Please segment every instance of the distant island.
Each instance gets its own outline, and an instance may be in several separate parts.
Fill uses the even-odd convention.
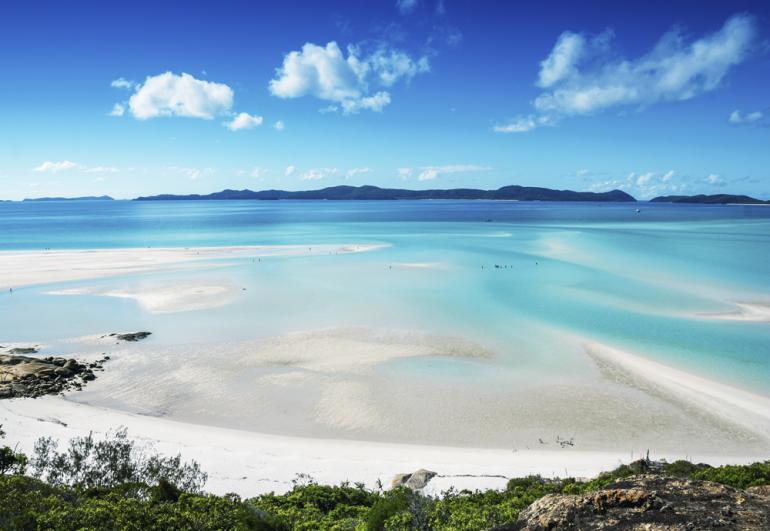
[[[579,192],[571,190],[559,190],[540,187],[529,187],[514,185],[505,186],[495,190],[488,190],[467,188],[416,190],[393,188],[382,188],[370,185],[356,186],[341,185],[317,190],[296,191],[270,190],[255,191],[247,189],[239,190],[226,189],[222,191],[208,194],[165,194],[137,197],[132,201],[222,200],[498,200],[521,201],[586,202],[637,202],[636,198],[625,192],[617,189],[605,192]],[[661,203],[770,205],[770,200],[763,200],[744,195],[723,194],[701,195],[669,195],[652,198],[648,202]],[[24,198],[23,202],[89,201],[111,201],[116,200],[108,195],[97,196]]]
[[[114,200],[112,197],[105,195],[101,196],[93,196],[73,197],[69,198],[65,197],[52,197],[30,198],[26,198],[22,200],[25,202],[36,202],[59,201],[98,201],[107,200],[111,201]]]
[[[686,196],[680,195],[659,196],[649,200],[653,202],[684,203],[709,204],[770,204],[770,201],[765,201],[744,195],[717,194],[713,195],[701,195]]]
[[[606,192],[579,192],[568,190],[555,190],[546,188],[511,185],[502,187],[496,190],[486,190],[466,188],[449,189],[416,190],[384,188],[369,185],[356,187],[344,185],[309,191],[294,191],[272,190],[257,191],[247,190],[226,190],[205,195],[194,194],[186,195],[166,194],[136,198],[137,201],[170,200],[300,200],[428,200],[433,199],[478,200],[556,201],[636,202],[635,198],[619,189]]]

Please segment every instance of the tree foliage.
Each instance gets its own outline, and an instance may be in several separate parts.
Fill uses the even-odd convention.
[[[184,491],[192,493],[200,493],[207,476],[196,462],[183,463],[180,454],[173,457],[165,457],[138,446],[134,440],[128,438],[126,429],[122,428],[100,440],[95,439],[91,432],[88,436],[71,439],[66,451],[58,452],[58,442],[50,437],[41,438],[35,443],[34,454],[30,462],[32,475],[56,486],[68,485],[83,489],[101,489],[130,484],[153,484],[162,480],[174,485]]]
[[[649,470],[650,462],[636,462],[605,473],[590,481],[577,481],[571,478],[554,480],[533,476],[510,479],[505,490],[469,491],[449,490],[439,497],[430,497],[404,488],[370,491],[360,484],[319,485],[306,475],[299,477],[290,491],[281,495],[267,494],[244,500],[233,494],[218,496],[201,494],[206,477],[196,463],[183,463],[180,457],[168,458],[135,446],[123,429],[97,441],[92,435],[75,439],[60,453],[54,440],[39,439],[30,463],[35,477],[25,476],[23,467],[5,468],[0,478],[0,530],[54,529],[69,530],[95,529],[144,530],[245,530],[268,531],[311,530],[348,531],[472,531],[490,528],[515,521],[522,510],[541,497],[553,493],[582,493],[601,488],[619,479]],[[679,461],[662,465],[662,473],[717,482],[740,488],[770,483],[770,461],[750,465],[713,467]],[[0,456],[8,455],[9,447],[0,447]],[[13,455],[26,459],[24,455],[13,451]]]

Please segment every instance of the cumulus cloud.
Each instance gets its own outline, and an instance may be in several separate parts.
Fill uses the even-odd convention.
[[[705,179],[706,183],[712,186],[721,187],[725,186],[727,184],[722,177],[717,174],[713,173],[708,175]]]
[[[546,90],[536,97],[533,103],[536,114],[494,128],[499,132],[526,132],[540,126],[553,124],[562,117],[594,114],[613,108],[649,106],[661,102],[684,101],[718,88],[730,69],[744,61],[756,39],[757,25],[755,18],[746,14],[739,14],[728,19],[720,30],[688,43],[680,30],[674,29],[663,35],[649,52],[635,59],[617,58],[617,54],[611,52],[612,34],[607,32],[592,38],[572,32],[563,32],[547,58],[541,62],[537,85]]]
[[[136,83],[132,81],[126,79],[122,77],[116,79],[111,82],[111,87],[115,88],[124,89],[131,89],[135,87]]]
[[[74,170],[87,174],[98,173],[115,173],[120,170],[114,166],[89,166],[78,164],[69,160],[64,160],[62,161],[46,161],[33,169],[33,171],[43,173],[57,173],[61,171]]]
[[[57,173],[60,171],[64,171],[74,169],[80,166],[74,162],[67,160],[55,162],[53,161],[46,161],[32,170],[36,172],[49,173]]]
[[[432,180],[437,178],[442,175],[457,173],[467,173],[488,171],[493,168],[487,166],[471,165],[466,164],[464,165],[456,165],[434,166],[423,167],[417,177],[418,181]]]
[[[232,106],[234,93],[231,88],[225,84],[206,81],[197,79],[191,75],[184,73],[178,75],[169,71],[155,76],[148,76],[143,84],[136,86],[135,92],[129,100],[128,105],[132,115],[136,118],[141,120],[169,116],[188,117],[206,119],[212,119],[217,116],[228,112]]]
[[[760,111],[756,111],[745,114],[741,114],[739,110],[734,110],[730,115],[728,119],[729,123],[734,125],[751,124],[757,122],[763,118],[763,113]]]
[[[416,8],[418,4],[418,0],[396,0],[396,6],[401,14],[409,14],[413,12]]]
[[[494,125],[493,130],[499,133],[522,133],[530,131],[538,127],[546,125],[554,125],[556,120],[552,117],[547,115],[538,115],[530,114],[530,115],[513,119],[509,121]]]
[[[291,165],[290,165],[288,166],[287,166],[284,172],[284,173],[285,176],[289,176],[293,174],[294,173],[296,169],[295,166]]]
[[[191,180],[197,180],[201,178],[215,174],[216,170],[213,168],[208,167],[204,168],[189,167],[169,166],[165,168],[169,172],[187,177]]]
[[[252,129],[262,124],[263,122],[263,117],[256,115],[251,115],[242,111],[234,117],[231,121],[224,123],[225,126],[232,131],[237,131],[247,129]]]
[[[318,168],[308,170],[301,175],[301,180],[319,180],[324,178],[330,175],[334,175],[338,172],[337,168]]]
[[[547,58],[541,62],[541,67],[538,82],[538,86],[545,88],[549,87],[566,78],[575,76],[577,72],[576,66],[582,55],[585,47],[585,39],[581,35],[566,31],[558,39],[553,49]]]
[[[254,178],[263,178],[269,171],[268,169],[260,167],[255,167],[250,171],[249,175]]]
[[[279,131],[283,131],[285,129],[285,125],[283,121],[281,120],[279,120],[275,122],[273,128]]]
[[[653,171],[641,172],[631,172],[624,178],[614,178],[596,181],[590,184],[589,189],[593,191],[606,191],[615,189],[623,190],[641,199],[649,199],[656,196],[701,193],[708,193],[708,187],[724,187],[728,182],[718,174],[711,173],[704,177],[690,176],[670,170],[666,172]]]
[[[402,168],[398,168],[397,172],[398,172],[399,177],[403,180],[410,178],[413,172],[412,168],[404,167]]]
[[[371,110],[377,112],[382,112],[383,108],[389,104],[391,100],[388,92],[382,91],[371,96],[359,98],[360,99],[348,99],[341,102],[341,106],[345,114],[353,114],[357,113],[361,110]]]
[[[109,114],[110,116],[114,116],[119,117],[124,115],[125,113],[125,107],[123,104],[119,103],[115,103],[112,109]]]
[[[673,170],[665,173],[655,172],[642,172],[644,173],[631,172],[624,178],[613,178],[592,182],[588,190],[600,192],[616,189],[622,190],[640,199],[648,199],[655,196],[682,192],[687,188],[687,184],[676,182],[669,182],[674,175]]]
[[[388,88],[401,80],[408,81],[418,74],[429,71],[430,67],[427,56],[415,60],[405,53],[382,45],[370,53],[364,53],[359,46],[348,46],[346,56],[335,41],[322,46],[307,42],[300,51],[292,51],[285,56],[281,67],[277,69],[275,78],[269,82],[269,90],[275,96],[286,99],[310,96],[332,103],[321,112],[341,111],[346,114],[353,114],[363,110],[380,111],[391,102],[390,92],[382,90],[377,91],[376,87]]]
[[[367,167],[361,167],[359,168],[353,168],[348,170],[345,175],[349,179],[355,177],[355,176],[369,173],[373,171],[371,168]]]

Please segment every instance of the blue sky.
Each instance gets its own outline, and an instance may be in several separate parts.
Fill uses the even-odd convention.
[[[169,2],[3,2],[0,15],[0,198],[110,194],[122,198],[159,193],[205,193],[228,188],[312,189],[341,184],[420,188],[474,187],[491,188],[513,184],[589,190],[623,189],[640,198],[669,193],[745,193],[770,199],[770,9],[766,2],[593,2],[576,9],[574,2],[491,2],[452,0],[390,0],[337,2],[184,2],[175,7]]]

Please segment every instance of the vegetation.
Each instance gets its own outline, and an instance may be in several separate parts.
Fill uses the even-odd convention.
[[[594,490],[631,475],[650,471],[653,464],[645,460],[622,466],[587,482],[570,479],[549,480],[536,476],[511,479],[503,491],[448,491],[440,498],[429,497],[404,488],[371,491],[360,485],[320,486],[306,476],[299,476],[288,494],[268,494],[245,500],[234,494],[215,496],[201,493],[206,476],[195,463],[183,463],[179,456],[168,458],[139,447],[121,430],[102,440],[96,440],[92,435],[71,440],[65,452],[60,452],[52,439],[39,439],[31,459],[8,447],[0,447],[0,529],[17,530],[53,529],[188,530],[226,529],[268,531],[311,530],[355,531],[428,530],[481,530],[516,520],[520,512],[538,498],[551,493],[577,494]],[[744,466],[713,467],[678,461],[657,467],[654,471],[672,475],[718,482],[740,488],[770,483],[770,461]]]

